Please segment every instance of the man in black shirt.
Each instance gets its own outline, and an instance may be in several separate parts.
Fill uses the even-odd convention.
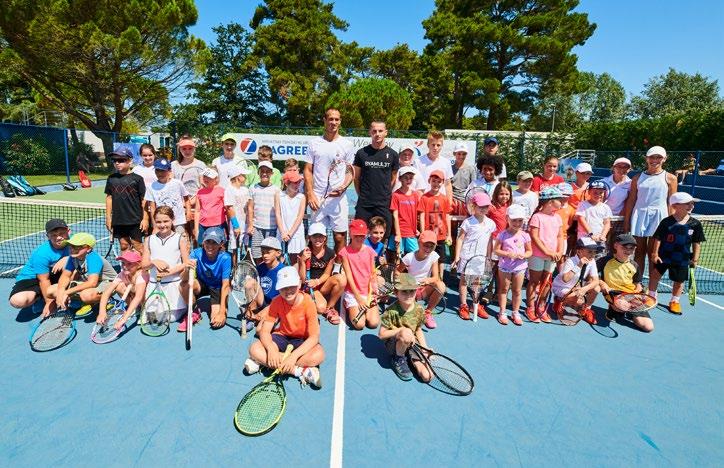
[[[126,147],[120,147],[110,154],[110,158],[113,162],[116,171],[108,177],[105,189],[106,199],[106,227],[112,234],[113,238],[119,239],[120,250],[124,251],[132,247],[139,253],[143,253],[142,232],[146,231],[149,221],[147,212],[142,207],[145,191],[145,184],[143,178],[137,174],[130,172],[130,166],[133,155],[130,149]]]
[[[392,221],[390,206],[393,185],[396,179],[399,166],[399,160],[398,153],[386,145],[385,140],[387,133],[385,122],[378,120],[371,122],[369,132],[372,140],[371,144],[357,151],[353,164],[355,171],[354,185],[358,195],[358,201],[356,207],[355,217],[366,222],[374,216],[382,216],[386,222],[385,241],[389,237]]]

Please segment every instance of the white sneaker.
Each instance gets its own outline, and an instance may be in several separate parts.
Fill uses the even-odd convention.
[[[321,376],[318,367],[306,367],[302,372],[299,378],[302,384],[309,384],[313,386],[319,390],[322,386]]]
[[[245,372],[249,375],[255,374],[256,373],[260,371],[260,365],[254,361],[249,358],[245,360],[244,368]]]

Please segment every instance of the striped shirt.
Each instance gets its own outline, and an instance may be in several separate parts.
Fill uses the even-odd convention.
[[[278,185],[271,184],[264,187],[257,183],[250,190],[254,206],[253,221],[254,226],[260,229],[269,229],[276,228],[276,218],[274,208],[274,203],[275,195],[281,191]]]

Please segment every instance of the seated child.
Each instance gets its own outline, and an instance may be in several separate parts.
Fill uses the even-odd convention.
[[[107,320],[107,303],[114,293],[118,293],[118,295],[125,298],[126,306],[126,310],[121,319],[117,321],[114,327],[116,330],[120,330],[130,317],[136,313],[136,309],[140,307],[145,297],[145,291],[149,278],[148,273],[141,268],[141,263],[142,257],[138,252],[131,250],[127,250],[116,258],[122,265],[121,271],[103,292],[100,299],[99,310],[96,323],[101,324]],[[127,292],[128,287],[132,289]]]
[[[553,280],[552,289],[554,296],[554,302],[553,309],[557,316],[560,317],[564,306],[569,305],[575,307],[581,307],[581,316],[586,323],[596,324],[595,316],[591,307],[600,289],[598,285],[598,272],[595,262],[595,257],[597,249],[597,243],[588,237],[583,237],[577,240],[576,249],[576,254],[565,261],[560,272]],[[577,286],[583,268],[586,268],[581,286]],[[571,289],[575,290],[570,296]]]

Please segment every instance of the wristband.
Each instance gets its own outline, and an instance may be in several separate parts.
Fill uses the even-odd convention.
[[[232,217],[230,221],[231,221],[231,224],[234,229],[238,229],[239,227],[239,223],[236,217]]]

